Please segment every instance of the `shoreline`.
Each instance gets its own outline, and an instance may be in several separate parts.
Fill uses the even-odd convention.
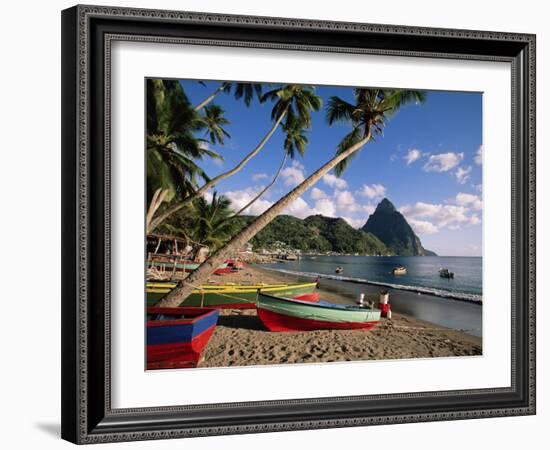
[[[381,282],[370,280],[363,278],[357,278],[338,275],[334,275],[312,272],[297,272],[285,269],[280,269],[272,267],[260,267],[264,270],[272,271],[311,278],[319,277],[326,279],[346,282],[367,285],[417,293],[466,302],[479,305],[482,305],[482,296],[474,294],[444,291],[444,290],[419,286],[412,286]]]
[[[221,311],[217,326],[210,341],[204,351],[200,367],[219,367],[298,363],[426,358],[439,357],[474,356],[482,355],[482,338],[461,331],[445,327],[401,313],[392,312],[392,320],[382,319],[374,329],[368,331],[362,330],[319,330],[307,332],[268,332],[257,316],[255,310],[240,310],[230,309]],[[269,283],[311,281],[311,279],[272,270],[254,265],[246,265],[244,270],[219,277],[214,275],[210,280],[218,282],[260,282]],[[321,282],[319,290],[321,298],[336,303],[354,303],[353,298],[330,288],[330,285]],[[367,298],[371,299],[378,295],[371,291],[366,293]]]

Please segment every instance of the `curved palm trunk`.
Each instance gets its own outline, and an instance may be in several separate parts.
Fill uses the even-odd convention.
[[[233,175],[242,169],[265,145],[274,133],[286,115],[288,110],[288,106],[279,117],[271,129],[255,148],[232,169],[215,177],[201,187],[193,194],[187,197],[180,202],[169,207],[161,214],[156,218],[152,220],[150,225],[147,230],[148,234],[153,231],[165,220],[170,216],[181,209],[216,185],[218,183],[224,179]]]
[[[312,186],[322,177],[341,161],[357,151],[365,145],[372,138],[370,133],[366,137],[332,159],[325,164],[271,207],[259,216],[247,227],[242,230],[229,241],[226,245],[219,249],[177,287],[173,290],[162,300],[158,304],[158,306],[167,307],[179,306],[184,299],[191,293],[194,287],[202,285],[219,264],[220,264],[237,249],[247,242],[266,226],[288,206]]]
[[[150,224],[156,212],[163,202],[167,195],[169,191],[158,188],[154,193],[148,208],[146,216],[146,224],[147,230],[149,230]]]
[[[218,94],[224,90],[227,84],[228,83],[224,82],[210,95],[201,102],[194,107],[195,112],[200,110],[210,103]]]
[[[271,188],[278,178],[286,162],[288,155],[286,151],[283,160],[277,172],[271,182],[249,202],[237,212],[233,216],[229,217],[232,218],[238,216],[255,202],[268,190]]]

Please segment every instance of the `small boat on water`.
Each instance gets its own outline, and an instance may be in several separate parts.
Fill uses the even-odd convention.
[[[261,292],[258,296],[257,310],[259,318],[270,331],[307,331],[329,329],[371,329],[380,321],[381,311],[377,309],[370,309],[356,305],[342,305],[321,301],[317,303],[309,303],[293,299],[277,297]]]
[[[454,272],[450,272],[447,268],[441,268],[440,267],[439,272],[440,277],[450,279],[454,279]]]
[[[256,307],[256,303],[259,290],[275,296],[296,297],[314,293],[318,285],[318,282],[308,282],[310,283],[288,284],[223,284],[203,285],[195,290],[182,302],[182,306],[196,306],[203,307],[252,309]],[[146,282],[147,305],[151,306],[155,304],[177,286],[177,283],[159,282]],[[314,296],[310,296],[310,301],[317,301]]]
[[[392,271],[393,275],[403,275],[407,273],[407,271],[406,267],[402,266],[398,266],[400,267],[395,267]]]
[[[200,360],[201,353],[208,343],[217,323],[219,311],[211,308],[189,308],[185,307],[171,308],[165,308],[147,307],[146,338],[147,369],[189,368],[196,367]]]
[[[335,273],[343,273],[344,270],[343,267],[339,266],[337,268],[336,266]]]

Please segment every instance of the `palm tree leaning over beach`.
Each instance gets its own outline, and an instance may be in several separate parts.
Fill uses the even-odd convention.
[[[254,149],[250,152],[234,167],[228,171],[218,175],[207,182],[193,193],[189,195],[184,199],[169,206],[155,217],[151,221],[147,229],[148,234],[153,231],[169,217],[183,208],[197,198],[203,195],[210,189],[217,185],[221,181],[229,177],[240,171],[251,159],[259,153],[281,124],[288,125],[294,120],[298,120],[305,127],[309,127],[311,122],[311,112],[320,110],[321,104],[321,99],[314,93],[314,89],[310,86],[304,85],[286,85],[268,92],[262,97],[262,101],[273,100],[275,104],[272,110],[271,117],[274,123],[268,132]]]
[[[295,159],[297,154],[303,157],[308,143],[308,139],[303,125],[298,118],[293,118],[286,123],[283,127],[285,134],[285,140],[283,145],[284,149],[284,154],[283,159],[277,171],[272,179],[258,194],[233,215],[238,216],[244,211],[252,205],[260,198],[275,184],[283,169],[289,156],[293,159]]]
[[[331,170],[340,164],[339,169],[340,173],[345,167],[347,159],[362,148],[372,139],[373,135],[382,131],[385,120],[393,115],[403,106],[409,103],[422,103],[425,99],[426,94],[422,91],[371,89],[354,89],[355,103],[351,104],[338,97],[332,97],[327,106],[327,120],[330,125],[336,122],[343,122],[351,126],[351,132],[346,135],[338,147],[335,156],[316,171],[300,184],[254,220],[251,224],[243,229],[224,246],[219,249],[163,299],[159,302],[159,306],[168,307],[179,306],[195,287],[204,283],[216,267],[259,232],[287,207]]]

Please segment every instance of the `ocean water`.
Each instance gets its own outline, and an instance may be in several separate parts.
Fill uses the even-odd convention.
[[[452,299],[482,304],[482,257],[405,257],[401,256],[385,257],[361,256],[302,256],[299,260],[282,263],[273,263],[265,266],[275,269],[310,276],[320,275],[325,278],[356,283],[362,283],[427,294],[431,294]],[[439,268],[446,268],[455,273],[454,279],[446,279],[439,276]],[[408,269],[406,275],[393,275],[392,269],[399,266],[404,266]],[[340,265],[343,269],[343,273],[336,274],[334,269]]]
[[[354,304],[361,293],[366,294],[369,299],[373,300],[377,298],[381,290],[388,290],[393,311],[401,313],[445,327],[462,331],[481,338],[483,321],[482,308],[482,258],[468,257],[377,257],[355,256],[318,256],[314,259],[304,255],[300,260],[284,263],[275,263],[261,266],[266,268],[288,274],[290,281],[296,275],[309,279],[321,275],[321,288],[336,293],[346,302]],[[451,280],[440,278],[438,271],[443,266],[455,273],[455,278]],[[398,276],[392,275],[392,269],[398,266],[407,266],[407,274]],[[345,271],[341,274],[336,274],[334,269],[341,265]]]

